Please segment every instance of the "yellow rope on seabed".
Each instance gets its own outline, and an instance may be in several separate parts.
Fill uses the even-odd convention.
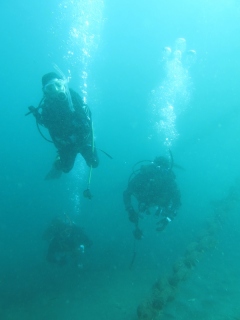
[[[174,264],[170,275],[161,277],[153,284],[150,297],[140,303],[137,309],[137,315],[139,320],[148,320],[161,319],[161,314],[165,306],[171,301],[175,299],[177,287],[182,281],[186,280],[191,272],[198,263],[205,252],[216,247],[217,242],[216,237],[218,231],[224,221],[229,214],[236,209],[240,202],[240,179],[237,179],[234,185],[230,189],[226,197],[220,201],[216,203],[213,209],[213,216],[211,221],[207,225],[207,227],[202,230],[194,242],[190,243],[186,250],[184,255],[177,261]]]

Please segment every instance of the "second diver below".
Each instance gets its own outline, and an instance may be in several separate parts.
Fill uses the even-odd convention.
[[[88,166],[94,168],[98,166],[98,158],[94,142],[94,138],[92,126],[92,118],[90,109],[83,101],[79,94],[70,88],[68,88],[67,79],[66,79],[54,72],[46,73],[42,78],[42,83],[43,97],[37,109],[32,106],[29,107],[29,111],[36,117],[37,124],[47,128],[50,134],[52,141],[57,149],[58,153],[53,165],[52,170],[47,174],[46,179],[55,179],[60,177],[62,172],[68,173],[73,168],[76,156],[79,152],[83,156]]]
[[[155,158],[154,161],[149,164],[141,166],[139,170],[133,172],[129,179],[127,188],[123,194],[123,199],[126,211],[128,212],[128,216],[130,221],[135,224],[134,235],[136,239],[142,239],[143,234],[139,227],[139,218],[142,213],[150,214],[154,209],[156,218],[160,217],[160,219],[157,223],[156,231],[160,231],[164,230],[168,223],[172,221],[176,215],[178,210],[181,205],[181,195],[175,180],[175,175],[172,169],[173,164],[165,157],[160,156]],[[132,196],[135,198],[138,208],[134,209],[132,202]]]
[[[47,261],[61,266],[68,264],[81,268],[83,267],[83,258],[86,248],[91,247],[92,243],[81,227],[77,225],[73,222],[67,219],[54,218],[51,223],[44,233],[43,238],[45,240],[48,242]]]

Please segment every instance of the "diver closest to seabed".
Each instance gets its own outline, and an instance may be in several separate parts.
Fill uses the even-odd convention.
[[[94,168],[98,166],[99,162],[95,144],[92,123],[92,118],[90,109],[83,101],[79,94],[70,88],[68,88],[68,81],[65,77],[54,72],[46,73],[42,78],[42,86],[43,96],[37,108],[30,106],[29,111],[26,115],[32,113],[36,119],[37,124],[47,128],[51,137],[52,141],[45,139],[53,143],[57,149],[57,156],[50,171],[46,176],[46,179],[56,179],[60,177],[62,172],[67,173],[73,168],[77,154],[80,153],[83,157],[90,168]]]
[[[47,261],[61,266],[68,264],[70,264],[79,268],[83,268],[83,259],[86,248],[91,248],[92,242],[81,227],[77,225],[72,221],[65,215],[65,219],[57,218],[53,219],[49,227],[44,231],[43,239],[48,242]]]

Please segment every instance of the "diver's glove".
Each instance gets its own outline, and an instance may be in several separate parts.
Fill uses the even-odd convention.
[[[29,106],[28,109],[29,109],[29,113],[28,114],[32,113],[35,117],[37,117],[39,113],[38,114],[38,109],[33,106]]]
[[[168,224],[169,223],[173,220],[172,219],[168,217],[166,217],[162,219],[157,223],[158,227],[155,229],[158,231],[163,231],[166,227]]]
[[[24,115],[34,114],[33,115],[36,119],[38,123],[42,124],[41,115],[38,110],[40,109],[38,108],[33,107],[35,106],[29,106],[29,108],[28,106],[29,112]]]
[[[136,223],[137,225],[138,221],[138,216],[137,212],[132,208],[134,207],[129,207],[127,211],[128,211],[129,220],[133,223]]]

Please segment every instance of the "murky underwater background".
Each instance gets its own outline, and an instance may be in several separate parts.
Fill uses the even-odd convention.
[[[240,319],[239,234],[240,183],[239,179],[240,147],[240,95],[239,86],[240,62],[239,57],[240,5],[238,0],[199,1],[155,0],[126,1],[106,0],[29,1],[9,0],[1,5],[1,55],[0,138],[1,143],[0,190],[0,319],[60,319],[104,320],[147,319]],[[87,185],[88,169],[80,155],[77,160],[73,171],[56,181],[44,181],[44,177],[50,168],[55,155],[55,148],[41,137],[32,116],[24,117],[30,105],[37,106],[42,96],[41,75],[54,70],[54,65],[58,66],[66,76],[71,76],[70,86],[80,92],[92,110],[97,147],[112,155],[112,160],[99,151],[100,165],[93,172],[91,183],[92,200],[85,199],[82,194]],[[182,196],[182,206],[175,220],[161,234],[155,231],[155,218],[147,215],[141,222],[145,239],[135,242],[132,233],[133,228],[129,221],[122,202],[122,195],[135,162],[168,154],[169,147],[179,168],[174,169]],[[94,244],[85,254],[83,269],[77,269],[70,265],[60,267],[46,262],[47,244],[42,235],[54,217],[65,214],[82,226]],[[165,279],[180,271],[185,273],[177,287],[166,286]],[[183,270],[180,262],[187,258],[188,268]],[[159,295],[165,299],[163,307],[159,308]]]

